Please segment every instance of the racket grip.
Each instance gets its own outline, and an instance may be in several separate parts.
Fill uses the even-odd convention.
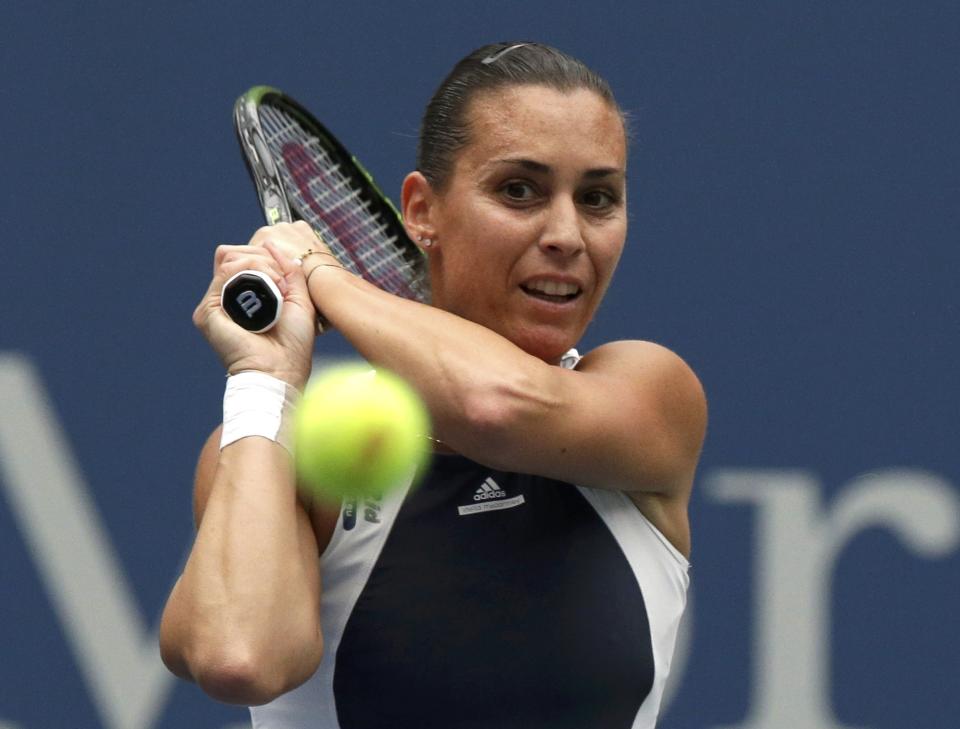
[[[236,324],[253,333],[263,333],[272,328],[279,319],[282,307],[282,296],[278,288],[271,278],[262,272],[251,270],[245,270],[234,275],[224,285],[221,292],[221,307]]]

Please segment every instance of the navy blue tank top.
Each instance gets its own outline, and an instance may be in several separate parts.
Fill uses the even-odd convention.
[[[431,729],[645,729],[654,725],[685,599],[687,564],[622,493],[581,487],[541,477],[496,471],[460,456],[437,455],[418,487],[390,494],[385,500],[345,505],[331,542],[321,559],[324,659],[309,682],[265,706],[251,709],[254,728],[289,729]]]

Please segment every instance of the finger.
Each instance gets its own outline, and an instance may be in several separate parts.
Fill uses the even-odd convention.
[[[248,244],[261,249],[267,242],[271,242],[293,258],[311,248],[316,248],[319,236],[309,224],[304,221],[297,221],[290,223],[282,222],[274,225],[262,227],[255,231]]]
[[[237,250],[226,253],[215,270],[206,294],[219,300],[223,287],[232,276],[243,271],[256,271],[267,275],[278,287],[282,294],[286,294],[288,287],[283,271],[266,251],[260,256],[251,255],[246,245]]]
[[[219,262],[218,268],[228,265],[232,265],[238,262],[247,262],[251,267],[265,266],[274,268],[280,270],[275,261],[266,249],[261,249],[255,250],[246,245],[235,250],[229,251],[224,254]]]
[[[295,271],[299,271],[301,267],[297,264],[299,263],[296,259],[292,259],[286,255],[272,242],[266,240],[264,247],[283,274],[286,275]]]
[[[264,247],[271,256],[283,275],[285,284],[288,288],[284,290],[285,296],[288,291],[296,295],[303,295],[304,299],[309,299],[302,268],[299,260],[289,258],[275,245],[271,242],[265,242]]]
[[[271,226],[263,226],[257,229],[250,238],[249,245],[261,247],[268,241],[273,242],[284,241],[293,243],[309,240],[313,237],[312,228],[302,220],[294,222],[279,222]]]
[[[287,285],[282,270],[271,260],[263,259],[265,260],[239,258],[239,259],[227,263],[222,268],[226,280],[238,273],[245,271],[256,271],[267,275],[278,287],[283,295],[287,293]]]
[[[215,250],[214,261],[214,269],[216,270],[225,258],[238,254],[265,255],[261,250],[241,244],[228,244],[224,243],[217,246]]]

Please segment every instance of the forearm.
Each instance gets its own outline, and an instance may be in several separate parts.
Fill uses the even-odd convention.
[[[426,400],[434,419],[435,430],[444,441],[466,455],[483,460],[483,456],[495,456],[495,441],[512,420],[551,404],[549,392],[543,387],[545,364],[490,329],[442,310],[386,294],[362,279],[333,268],[327,268],[312,276],[310,292],[316,306],[367,360],[394,371],[410,381]]]
[[[436,437],[469,458],[494,468],[538,475],[597,488],[665,494],[688,494],[705,426],[705,400],[698,380],[684,363],[670,351],[647,342],[614,342],[588,354],[575,374],[543,362],[491,330],[442,310],[393,297],[338,269],[326,266],[309,279],[312,301],[365,357],[406,377],[425,398],[434,418]]]
[[[297,505],[294,477],[289,455],[281,446],[264,438],[250,436],[227,446],[221,453],[197,537],[181,579],[172,594],[164,615],[162,640],[168,662],[181,666],[190,676],[218,698],[249,703],[287,689],[306,678],[319,661],[322,645],[319,626],[319,585],[316,550],[305,514]]]

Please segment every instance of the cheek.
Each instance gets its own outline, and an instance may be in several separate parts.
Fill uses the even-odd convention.
[[[611,269],[616,268],[622,255],[625,241],[621,238],[618,238],[613,244],[609,252],[609,264]]]
[[[599,231],[595,239],[596,245],[596,254],[598,262],[602,262],[604,268],[615,267],[623,251],[626,237],[626,225],[620,224]]]
[[[482,206],[476,222],[481,235],[493,246],[508,248],[508,243],[516,239],[525,240],[535,233],[538,225],[537,217],[526,213],[522,213],[493,203]]]
[[[624,243],[623,239],[619,237],[611,237],[596,248],[593,260],[594,266],[597,273],[601,294],[605,291],[613,276],[623,251]]]
[[[502,268],[513,261],[535,235],[537,227],[534,220],[498,206],[483,206],[472,211],[472,215],[462,218],[455,234],[458,245],[458,269],[473,278],[497,271],[503,274],[508,272]]]

